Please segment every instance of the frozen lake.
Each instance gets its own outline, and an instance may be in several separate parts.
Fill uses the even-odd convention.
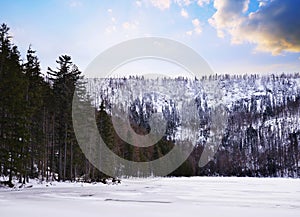
[[[55,183],[47,188],[45,185],[35,185],[31,188],[18,190],[4,189],[0,189],[0,215],[4,217],[9,216],[35,217],[82,216],[144,216],[149,217],[164,216],[231,216],[273,216],[271,217],[280,216],[300,216],[300,179],[254,178],[230,178],[194,177],[192,178],[167,178],[133,179],[122,180],[122,184],[114,185],[70,183]]]

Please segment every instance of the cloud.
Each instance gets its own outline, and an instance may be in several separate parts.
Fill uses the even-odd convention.
[[[232,43],[238,44],[247,42],[256,44],[256,50],[261,51],[270,52],[274,55],[278,55],[285,51],[292,52],[300,52],[300,19],[299,15],[300,7],[300,3],[294,0],[286,0],[282,1],[278,0],[266,1],[261,1],[260,7],[257,11],[249,13],[248,8],[250,0],[214,0],[214,6],[217,10],[216,12],[208,22],[217,29],[218,36],[223,37],[227,32],[231,37]]]
[[[108,9],[107,11],[108,13],[112,13],[112,9]]]
[[[188,6],[192,3],[191,0],[174,0],[175,3],[181,7],[184,6]]]
[[[200,25],[200,21],[198,19],[194,19],[193,18],[192,23],[194,26],[199,26]]]
[[[190,36],[194,34],[194,32],[197,36],[198,35],[202,33],[202,23],[198,20],[200,19],[195,18],[197,19],[194,19],[191,21],[193,26],[193,30],[188,31],[187,30],[186,35]]]
[[[182,8],[180,13],[182,17],[187,18],[189,17],[189,15],[187,11],[183,8]]]
[[[204,7],[203,6],[208,4],[212,1],[210,0],[198,0],[197,3],[200,7]]]
[[[171,4],[171,0],[149,0],[150,3],[155,7],[161,9],[159,10],[164,10],[170,8]]]
[[[140,1],[136,1],[135,3],[137,7],[141,7],[142,6],[142,2]]]
[[[267,5],[268,1],[269,0],[260,0],[259,3],[259,7],[263,7]]]
[[[194,32],[197,34],[201,34],[202,32],[201,22],[197,19],[193,19],[192,22],[192,23],[194,27]]]

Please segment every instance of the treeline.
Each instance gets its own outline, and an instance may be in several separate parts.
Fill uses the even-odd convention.
[[[13,178],[17,177],[21,183],[25,183],[31,178],[39,178],[42,180],[71,180],[80,179],[88,181],[94,179],[98,179],[103,176],[90,164],[81,151],[77,143],[72,127],[71,104],[75,86],[81,77],[81,72],[68,55],[63,55],[58,58],[56,69],[48,68],[47,72],[43,74],[41,71],[40,63],[35,51],[30,46],[24,59],[23,60],[17,46],[12,43],[12,39],[7,25],[2,24],[0,28],[0,176],[8,178],[6,183],[11,185]]]
[[[192,139],[188,134],[180,134],[182,126],[181,118],[185,108],[178,105],[174,100],[152,95],[144,95],[141,87],[154,85],[169,86],[174,94],[182,94],[176,85],[187,87],[187,97],[191,97],[192,92],[198,92],[194,97],[201,125],[200,129],[201,139],[197,140],[193,151],[187,160],[176,170],[168,175],[173,176],[214,175],[233,176],[282,176],[299,177],[299,143],[300,135],[299,118],[300,99],[299,74],[262,76],[254,75],[214,75],[191,79],[183,78],[155,80],[148,80],[141,77],[119,78],[109,78],[104,82],[87,83],[69,55],[58,56],[57,69],[48,68],[47,72],[42,73],[38,57],[30,46],[23,60],[17,46],[13,44],[7,25],[2,24],[0,30],[0,176],[7,178],[7,184],[11,185],[13,178],[17,177],[21,183],[26,183],[31,178],[37,178],[41,180],[100,181],[107,177],[91,164],[85,157],[76,140],[72,122],[72,100],[76,85],[79,97],[94,109],[99,133],[109,148],[117,155],[128,160],[138,162],[152,161],[165,155],[176,145],[176,141]],[[115,131],[112,121],[112,105],[117,98],[125,103],[129,109],[129,118],[131,126],[137,134],[144,135],[150,132],[149,118],[155,113],[162,112],[167,127],[163,138],[155,145],[145,148],[137,147],[123,141]],[[203,81],[218,81],[223,92],[228,118],[228,124],[216,155],[205,167],[199,167],[198,163],[210,133],[211,114],[209,104],[209,98],[202,87]],[[130,87],[134,87],[130,93],[136,95],[123,95],[118,98],[117,91],[130,90]],[[121,166],[123,173],[127,174],[126,169]],[[143,175],[136,171],[136,176]]]

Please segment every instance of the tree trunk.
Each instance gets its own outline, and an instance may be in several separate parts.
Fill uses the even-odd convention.
[[[67,124],[65,124],[65,131],[64,146],[64,164],[63,177],[63,181],[67,180],[66,179],[66,172],[67,156]]]
[[[72,182],[73,180],[73,142],[71,142],[70,147],[71,145],[70,150],[71,153],[70,154],[70,178]]]

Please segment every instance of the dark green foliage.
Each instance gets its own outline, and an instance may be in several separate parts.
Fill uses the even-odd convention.
[[[6,171],[2,171],[9,174],[9,181],[11,181],[13,175],[16,174],[20,176],[24,174],[24,169],[23,161],[27,158],[25,149],[29,140],[29,134],[27,126],[28,111],[26,106],[26,89],[28,81],[22,70],[22,67],[19,53],[16,46],[11,43],[11,38],[8,33],[9,29],[5,24],[2,24],[0,31],[0,104],[0,137],[1,157],[1,161],[6,163],[0,166]]]

